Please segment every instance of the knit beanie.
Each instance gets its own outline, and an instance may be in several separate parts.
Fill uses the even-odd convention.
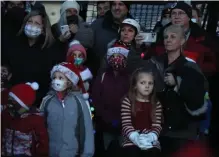
[[[61,6],[60,12],[61,16],[67,9],[73,8],[77,10],[77,14],[79,14],[80,10],[80,5],[75,1],[65,1]]]
[[[75,86],[79,86],[82,91],[84,100],[89,98],[89,94],[86,92],[82,79],[80,75],[80,71],[78,69],[74,64],[66,62],[63,62],[53,67],[53,69],[51,71],[51,80],[53,77],[54,73],[58,71],[59,72],[63,73],[73,84]]]
[[[171,8],[171,12],[175,9],[180,9],[184,11],[190,19],[191,17],[192,19],[192,7],[188,4],[182,1],[180,1],[175,3],[174,3]]]
[[[67,56],[68,56],[72,54],[72,52],[76,51],[80,51],[84,56],[86,60],[87,54],[85,48],[80,44],[74,44],[68,49]]]
[[[124,3],[125,6],[126,4],[127,9],[130,10],[131,1],[122,1],[120,2]],[[113,1],[110,1],[110,7],[112,7]]]
[[[12,87],[9,93],[9,97],[12,97],[19,105],[28,110],[32,106],[35,101],[36,97],[36,89],[37,91],[39,87],[38,83],[35,82],[33,83],[19,84]]]

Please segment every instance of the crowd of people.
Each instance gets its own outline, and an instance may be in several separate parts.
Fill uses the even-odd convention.
[[[212,108],[217,105],[219,58],[219,49],[217,45],[218,39],[212,37],[200,27],[201,23],[199,10],[182,1],[165,5],[161,19],[154,28],[157,38],[155,43],[144,42],[144,29],[129,13],[131,1],[97,1],[98,18],[90,24],[86,23],[80,15],[80,5],[75,1],[66,1],[61,4],[60,18],[52,27],[44,7],[40,2],[24,1],[6,1],[2,7],[2,35],[1,90],[1,155],[5,157],[77,157],[90,157],[94,156],[109,157],[113,156],[138,157],[214,157],[214,151],[212,146],[209,142],[209,131],[212,138],[217,138],[214,133],[215,129],[210,130]]]

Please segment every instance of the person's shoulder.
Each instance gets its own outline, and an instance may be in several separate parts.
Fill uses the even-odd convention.
[[[131,102],[128,96],[127,95],[123,97],[125,98],[122,99],[122,103],[125,104],[130,104]]]
[[[191,35],[195,37],[205,36],[207,33],[206,31],[197,24],[192,22],[190,22]]]
[[[107,45],[107,47],[108,49],[112,47],[116,41],[118,39],[114,39],[110,41]]]
[[[55,98],[55,92],[51,90],[52,91],[49,91],[45,97],[44,96],[40,105],[40,111],[44,111],[45,108],[48,104],[49,106],[50,101],[54,98]]]
[[[186,61],[183,67],[184,67],[184,69],[185,73],[186,73],[192,77],[198,76],[196,77],[203,77],[201,78],[205,79],[205,75],[203,73],[201,69],[197,63],[186,60]]]
[[[96,20],[92,22],[91,27],[91,28],[95,30],[102,26],[104,19],[105,18],[100,18],[96,19]]]
[[[85,101],[85,99],[84,99],[81,91],[69,91],[68,96],[72,98],[72,100],[76,100],[77,99],[81,101]]]
[[[192,61],[190,61],[186,59],[184,66],[186,68],[190,68],[188,69],[194,70],[198,72],[201,72],[201,70],[197,63],[196,63]]]

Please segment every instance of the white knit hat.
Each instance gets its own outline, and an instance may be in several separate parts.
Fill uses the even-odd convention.
[[[60,14],[63,15],[61,14],[65,13],[66,10],[72,8],[76,9],[77,10],[77,14],[79,14],[80,9],[80,5],[75,1],[71,1],[73,0],[69,1],[65,1],[61,6]]]

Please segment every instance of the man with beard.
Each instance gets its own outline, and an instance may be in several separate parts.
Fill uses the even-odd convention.
[[[217,44],[216,46],[217,41],[210,36],[206,31],[201,28],[198,24],[191,21],[192,17],[192,10],[191,6],[184,2],[181,1],[174,4],[171,9],[171,23],[167,25],[161,30],[158,41],[155,46],[150,52],[154,55],[158,56],[166,52],[165,51],[163,41],[163,30],[171,24],[176,25],[181,25],[184,29],[186,39],[186,43],[181,47],[184,51],[184,55],[191,61],[195,62],[199,65],[209,82],[209,93],[212,103],[212,118],[214,119],[218,113],[217,114],[218,94],[218,72],[219,68],[218,63],[218,58],[216,58],[217,54],[219,51]],[[210,136],[212,136],[212,142],[214,142],[214,137],[218,135],[216,132],[217,128],[213,128],[217,125],[211,124],[212,126]],[[212,120],[213,123],[216,120]],[[218,67],[216,67],[216,63],[217,65]],[[215,143],[217,142],[215,139]]]
[[[217,50],[213,40],[211,38],[198,24],[194,23],[191,21],[192,17],[192,10],[191,6],[184,2],[180,1],[172,5],[171,12],[171,23],[168,24],[164,27],[163,27],[158,36],[158,39],[156,44],[155,47],[151,53],[156,53],[153,55],[159,55],[165,52],[164,46],[163,43],[163,30],[167,27],[172,24],[175,25],[179,25],[183,27],[187,41],[186,42],[182,47],[185,51],[185,56],[191,59],[197,63],[205,74],[207,75],[205,76],[210,76],[216,72],[216,61],[215,52],[219,51]]]

